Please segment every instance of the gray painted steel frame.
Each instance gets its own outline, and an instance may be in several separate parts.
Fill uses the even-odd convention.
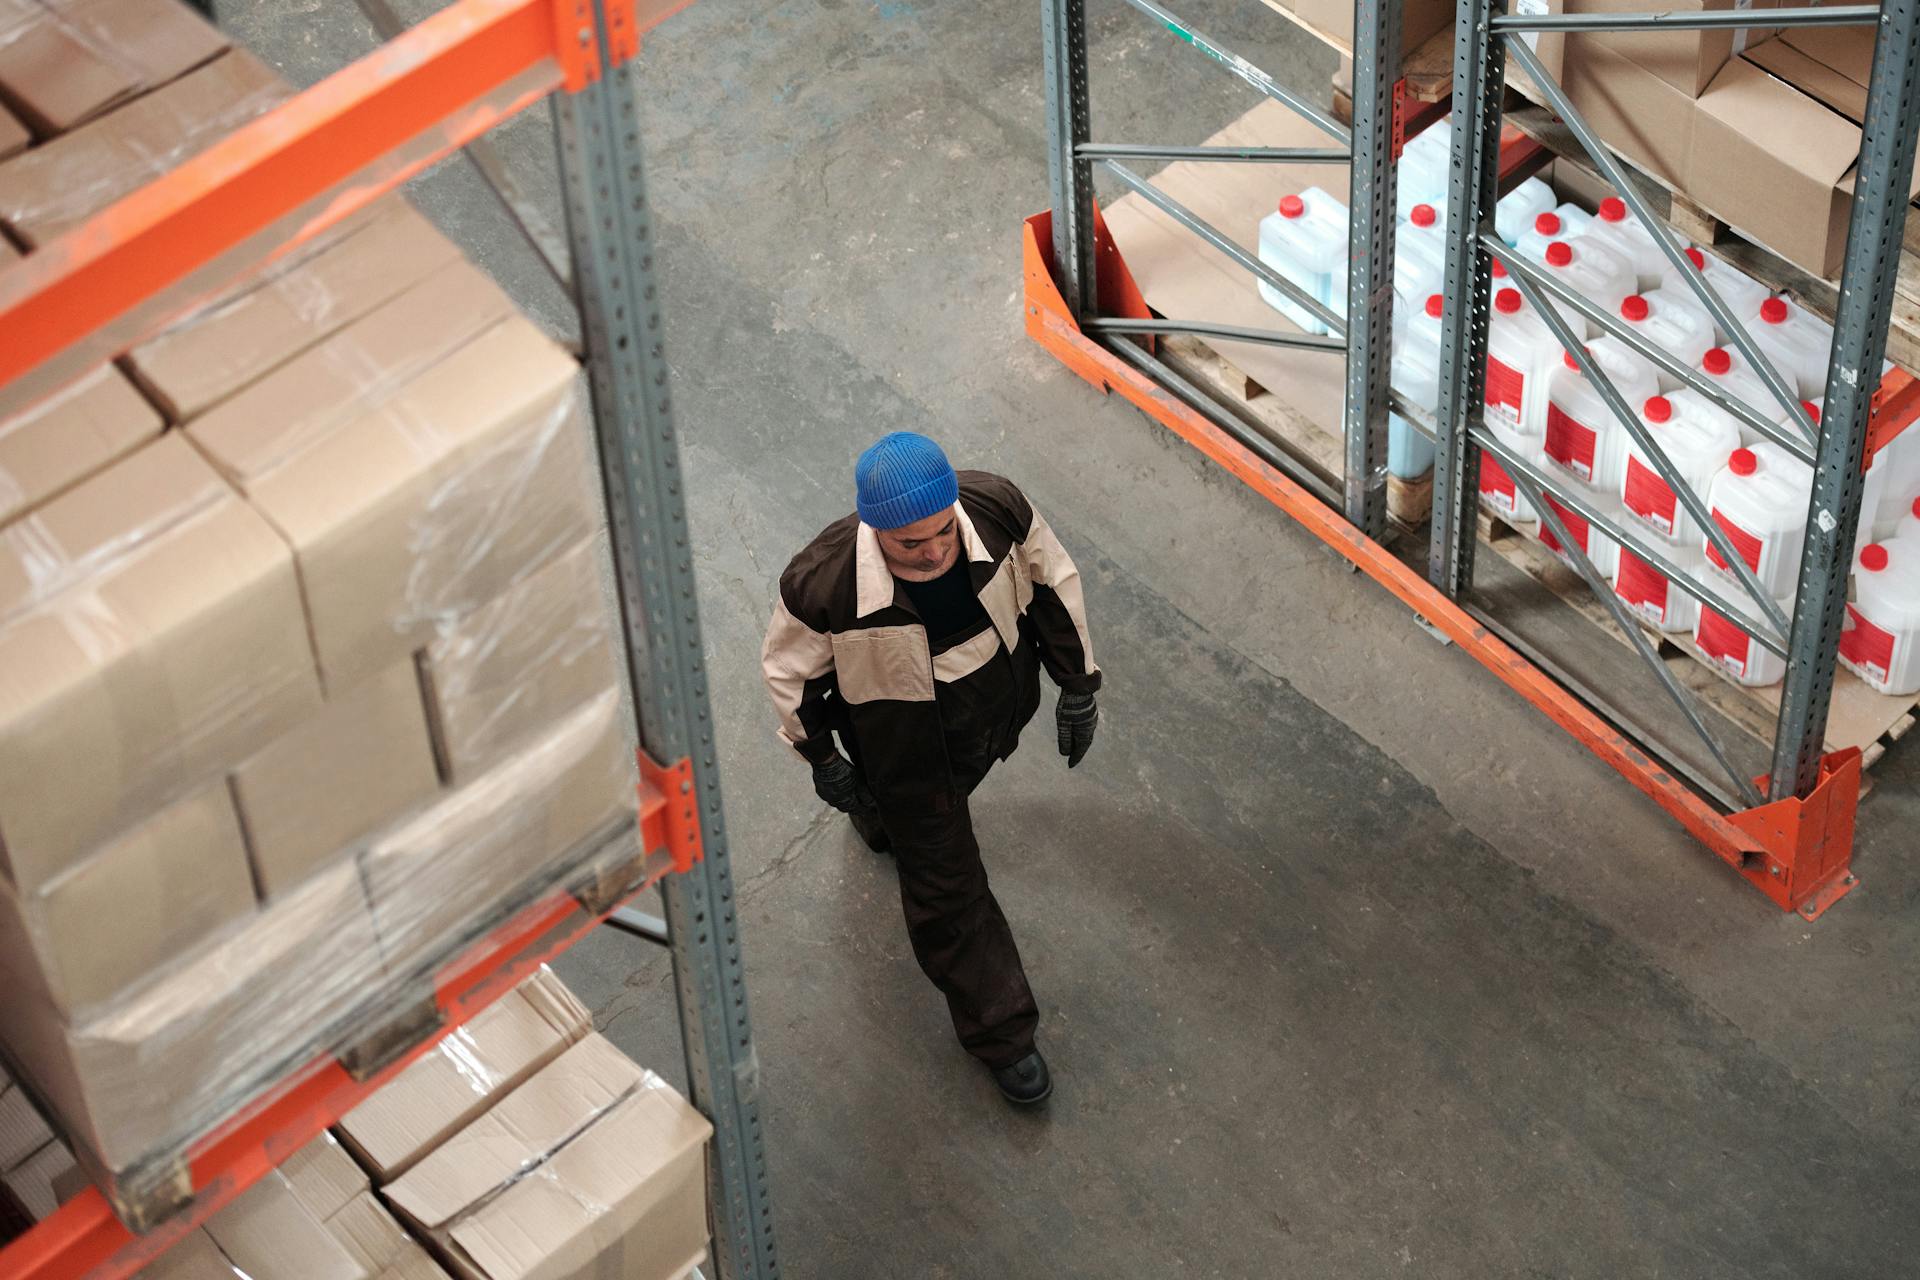
[[[1047,109],[1047,136],[1055,272],[1064,301],[1076,321],[1098,313],[1091,162],[1080,155],[1080,148],[1089,141],[1089,90],[1084,0],[1043,0],[1043,64]]]
[[[1388,403],[1393,331],[1393,282],[1396,212],[1395,100],[1400,74],[1402,21],[1399,0],[1355,0],[1349,246],[1346,342],[1344,508],[1347,520],[1376,542],[1385,535],[1387,514]]]
[[[635,75],[630,65],[607,65],[605,12],[596,12],[603,54],[599,80],[578,92],[555,95],[554,117],[621,616],[641,746],[658,761],[691,758],[705,856],[690,871],[661,881],[692,1101],[713,1123],[712,1203],[714,1271],[725,1280],[775,1280],[779,1276],[758,1100],[759,1066],[749,1020],[683,489],[654,275],[654,245],[641,156]]]

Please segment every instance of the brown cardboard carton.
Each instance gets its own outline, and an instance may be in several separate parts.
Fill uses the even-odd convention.
[[[31,135],[27,129],[4,105],[0,105],[0,162],[5,160],[27,149],[31,141]],[[5,262],[5,258],[0,256],[0,262]]]
[[[44,138],[59,134],[127,98],[169,80],[210,59],[227,46],[223,36],[184,5],[170,0],[0,0],[0,93]]]
[[[457,248],[401,200],[395,197],[377,205],[371,215],[356,220],[316,252],[268,269],[268,273],[187,316],[129,353],[128,365],[144,391],[176,422],[187,421],[459,257]]]
[[[321,700],[292,560],[285,545],[178,434],[167,434],[0,531],[0,861],[18,891],[30,894],[109,838],[239,761],[318,709]]]
[[[496,923],[506,906],[519,906],[549,888],[636,809],[635,761],[617,688],[610,689],[565,717],[516,755],[376,838],[363,856],[362,865],[386,961],[396,972],[417,972],[441,960],[453,945]]]
[[[1315,29],[1352,47],[1354,27],[1354,5],[1348,0],[1284,0],[1286,7]],[[1402,15],[1402,49],[1410,52],[1438,32],[1455,23],[1455,4],[1434,0],[1405,0]]]
[[[420,1245],[408,1237],[403,1247],[379,1274],[376,1280],[448,1280],[446,1273]]]
[[[618,682],[619,676],[600,580],[601,541],[588,538],[486,605],[454,624],[429,645],[420,666],[432,721],[449,780],[458,785],[478,775],[551,725],[560,715]]]
[[[72,1154],[64,1144],[56,1139],[47,1142],[20,1164],[0,1175],[0,1181],[14,1201],[36,1222],[54,1214],[60,1203],[53,1184],[76,1167]]]
[[[206,1221],[205,1231],[238,1271],[252,1280],[369,1280],[370,1273],[301,1201],[284,1175],[275,1169]]]
[[[339,1121],[338,1132],[384,1184],[400,1176],[454,1132],[458,1131],[591,1030],[591,1017],[559,980],[545,968],[453,1032]]]
[[[195,71],[0,166],[0,221],[29,247],[43,245],[151,179],[170,170],[285,99],[292,92],[278,77],[245,52],[231,49]]]
[[[225,781],[217,778],[91,854],[37,890],[22,894],[0,883],[0,949],[12,974],[39,987],[53,1006],[69,1017],[116,997],[229,922],[245,918],[254,909],[254,888],[232,802]]]
[[[1749,47],[1746,59],[1858,124],[1864,121],[1873,49],[1874,27],[1820,27],[1787,30],[1777,37]]]
[[[25,1091],[10,1082],[0,1093],[0,1172],[16,1167],[53,1139],[54,1135]]]
[[[233,800],[238,804],[260,893],[270,899],[337,857],[349,856],[363,838],[434,794],[439,786],[415,664],[409,659],[334,697],[318,713],[239,765],[232,773]]]
[[[1772,33],[1770,28],[1758,27],[1742,31],[1726,28],[1711,30],[1654,30],[1578,35],[1571,39],[1570,56],[1577,59],[1597,45],[1640,66],[1686,97],[1698,97],[1730,58]],[[1660,11],[1681,14],[1739,9],[1763,10],[1778,7],[1784,0],[1680,0],[1660,6]],[[1568,0],[1566,11],[1576,13],[1642,13],[1648,11],[1642,0]]]
[[[77,1026],[69,1027],[48,1003],[10,973],[0,972],[0,1039],[54,1112],[64,1133],[114,1170],[180,1147],[289,1069],[335,1041],[385,980],[359,876],[350,864],[311,878],[292,893],[173,964],[137,992]]]
[[[387,1191],[397,1209],[434,1239],[457,1275],[467,1280],[563,1280],[570,1277],[617,1276],[625,1280],[673,1280],[704,1258],[707,1239],[704,1151],[712,1126],[665,1083],[629,1061],[600,1036],[591,1034],[450,1140]]]
[[[329,1131],[323,1132],[278,1166],[295,1195],[314,1217],[325,1222],[369,1190],[370,1184],[366,1174]]]
[[[1817,276],[1835,278],[1843,260],[1861,132],[1859,124],[1744,58],[1730,62],[1700,99],[1693,156],[1686,189],[1692,198],[1751,238]],[[1920,188],[1920,173],[1905,194],[1910,199]]]
[[[0,421],[0,526],[31,510],[159,435],[164,425],[158,413],[113,366],[104,366],[24,413]]]
[[[240,1280],[229,1261],[203,1228],[196,1228],[172,1245],[157,1259],[147,1265],[138,1275],[138,1280]]]
[[[1579,36],[1569,39],[1562,85],[1572,106],[1605,142],[1655,176],[1684,190],[1693,152],[1696,106],[1692,95],[1665,82],[1661,77],[1610,49]]]
[[[585,456],[582,400],[575,363],[506,305],[495,287],[471,267],[455,263],[202,418],[189,432],[285,537],[300,565],[315,650],[328,688],[344,688],[428,644],[440,626],[494,598],[584,537],[597,523]]]
[[[370,1191],[363,1191],[325,1220],[325,1228],[370,1275],[378,1275],[394,1265],[411,1241],[396,1219],[378,1202]]]

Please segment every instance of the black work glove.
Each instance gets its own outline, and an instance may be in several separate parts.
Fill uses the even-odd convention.
[[[821,800],[842,813],[852,813],[873,808],[875,802],[861,782],[851,763],[837,752],[830,758],[812,767],[814,789]]]
[[[1069,768],[1076,766],[1091,747],[1098,722],[1098,711],[1094,694],[1063,692],[1059,698],[1056,711],[1057,735],[1060,754],[1067,758]]]

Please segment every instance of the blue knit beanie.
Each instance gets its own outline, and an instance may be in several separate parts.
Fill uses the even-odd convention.
[[[957,476],[940,446],[927,437],[911,432],[892,432],[861,453],[855,468],[858,513],[864,522],[875,529],[890,530],[909,525],[954,506],[958,499]]]

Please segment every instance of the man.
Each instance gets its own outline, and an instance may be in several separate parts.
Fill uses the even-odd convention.
[[[937,443],[917,434],[897,431],[865,450],[854,467],[858,510],[824,529],[786,568],[763,652],[764,675],[780,718],[780,734],[813,768],[815,792],[847,815],[868,846],[895,856],[910,941],[922,970],[945,995],[961,1045],[988,1067],[1007,1099],[1037,1105],[1051,1093],[1051,1075],[1033,1040],[1039,1014],[1007,922],[990,889],[970,821],[968,798],[995,762],[1009,757],[1039,704],[1041,665],[1059,686],[1057,745],[1071,768],[1087,754],[1097,722],[1095,695],[1102,676],[1093,661],[1079,573],[1051,529],[1012,482],[983,472],[955,472]]]

